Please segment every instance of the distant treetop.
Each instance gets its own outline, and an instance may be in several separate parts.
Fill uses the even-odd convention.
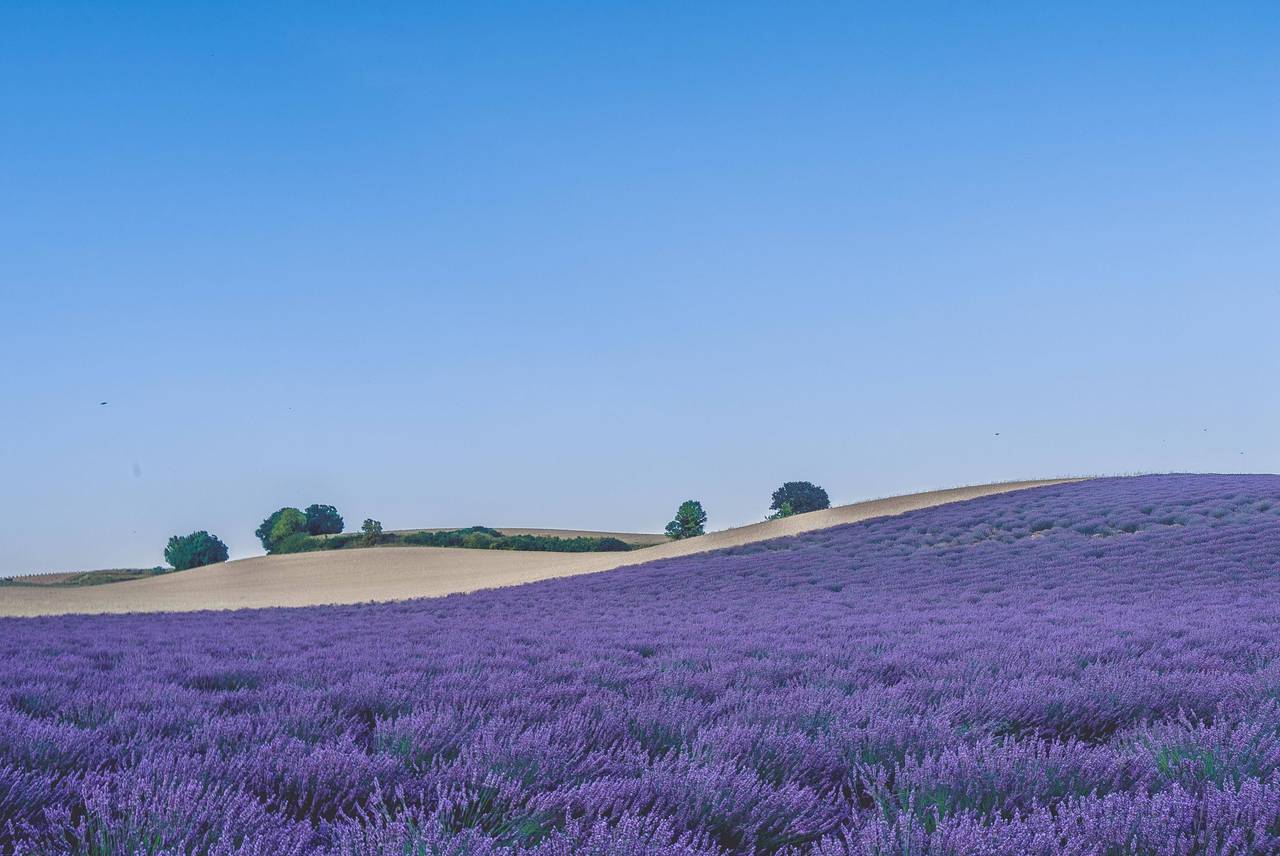
[[[292,507],[285,507],[276,511],[263,521],[255,531],[255,535],[259,538],[265,550],[269,553],[275,552],[278,546],[292,534],[307,532],[307,519],[305,514],[299,509]]]
[[[777,518],[829,508],[830,502],[827,492],[822,488],[807,481],[794,481],[785,483],[772,494],[771,510],[775,512],[771,517]]]
[[[343,532],[344,520],[335,507],[331,505],[313,504],[305,509],[306,529],[310,535],[337,534]]]
[[[169,540],[164,552],[165,559],[175,570],[183,570],[226,561],[229,555],[227,546],[219,539],[206,531],[202,530],[183,536],[172,536]]]
[[[665,530],[668,537],[674,540],[678,540],[704,534],[707,515],[699,501],[687,500],[680,505],[673,520],[666,525]]]
[[[369,518],[362,523],[361,530],[363,534],[363,543],[367,546],[376,546],[382,538],[383,532],[382,522]]]

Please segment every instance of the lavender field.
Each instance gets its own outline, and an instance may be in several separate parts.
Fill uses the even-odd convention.
[[[1280,852],[1280,476],[1162,476],[1094,481],[1005,494],[706,555],[478,594],[396,604],[238,612],[12,619],[0,621],[0,835],[5,853],[146,854],[822,854],[1175,854]]]

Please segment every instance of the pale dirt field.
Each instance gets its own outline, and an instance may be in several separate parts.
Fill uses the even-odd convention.
[[[624,553],[573,554],[420,547],[375,548],[257,557],[145,579],[80,588],[34,587],[0,587],[0,616],[26,616],[73,613],[182,611],[355,603],[438,596],[595,572],[745,544],[1015,490],[1064,483],[1075,479],[1059,479],[970,486],[868,501],[730,529]]]

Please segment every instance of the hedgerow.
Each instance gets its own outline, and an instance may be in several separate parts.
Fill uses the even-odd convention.
[[[632,546],[619,539],[611,537],[565,537],[521,534],[509,536],[488,527],[475,526],[457,530],[423,531],[404,534],[383,532],[378,537],[378,546],[398,545],[555,552],[614,552],[631,550]],[[368,546],[361,535],[313,536],[297,532],[275,545],[274,553],[291,553]]]

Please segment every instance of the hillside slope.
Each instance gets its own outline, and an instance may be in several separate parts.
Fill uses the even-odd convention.
[[[623,553],[565,554],[558,553],[403,547],[351,550],[258,557],[147,579],[81,589],[0,587],[0,615],[16,616],[86,612],[176,611],[354,603],[429,597],[525,583],[554,577],[578,575],[736,546],[889,515],[1016,490],[1059,484],[1065,480],[1041,480],[970,486],[867,501],[711,533],[704,536]]]

